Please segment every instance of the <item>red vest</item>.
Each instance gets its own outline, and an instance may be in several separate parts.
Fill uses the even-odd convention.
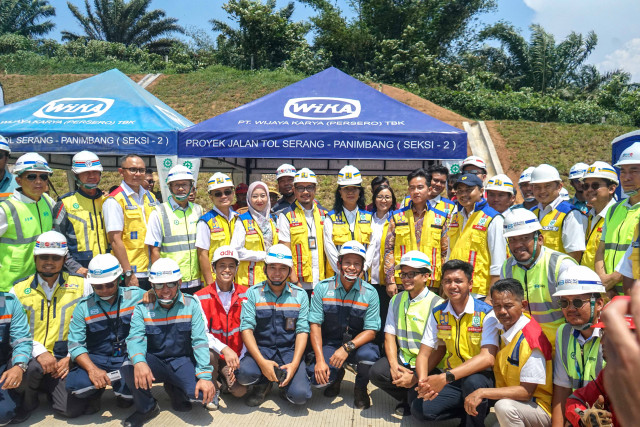
[[[202,289],[195,294],[200,302],[206,317],[207,325],[209,332],[215,337],[228,346],[240,356],[243,346],[240,330],[240,317],[243,303],[246,302],[245,293],[249,288],[234,283],[234,292],[232,295],[230,308],[228,314],[225,310],[218,295],[215,282],[214,283]]]

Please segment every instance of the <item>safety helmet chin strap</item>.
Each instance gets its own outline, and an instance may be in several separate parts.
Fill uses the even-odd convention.
[[[192,183],[187,192],[186,195],[182,196],[179,196],[172,192],[171,193],[175,200],[181,202],[182,202],[188,199],[190,193],[194,185],[192,180]]]
[[[590,316],[589,321],[582,325],[577,326],[573,326],[574,329],[582,331],[591,328],[595,320],[595,308],[596,298],[592,295],[590,299]]]
[[[74,175],[74,178],[76,185],[84,189],[88,190],[92,190],[98,188],[99,182],[95,184],[86,184],[80,181],[77,175]]]
[[[537,246],[538,241],[540,232],[536,230],[534,237],[534,242],[532,254],[530,258],[525,261],[521,262],[516,259],[517,264],[524,266],[531,264],[536,258],[538,249]]]

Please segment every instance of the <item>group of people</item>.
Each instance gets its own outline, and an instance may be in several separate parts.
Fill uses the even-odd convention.
[[[407,174],[407,195],[397,199],[386,177],[376,177],[371,183],[373,201],[367,207],[362,176],[357,168],[347,164],[338,174],[333,207],[329,210],[316,201],[317,177],[313,171],[284,164],[276,170],[277,192],[263,181],[254,182],[241,191],[246,208],[234,210],[235,185],[229,176],[218,171],[207,181],[211,210],[192,201],[197,178],[184,166],[173,166],[165,181],[171,196],[163,203],[143,185],[147,168],[141,157],[127,154],[119,162],[122,183],[108,194],[99,188],[103,168],[98,156],[85,150],[72,157],[76,189],[54,200],[47,193],[51,169],[43,157],[33,152],[18,157],[11,174],[6,167],[11,148],[0,136],[0,329],[0,424],[25,421],[39,404],[40,393],[46,392],[56,413],[69,418],[99,411],[103,390],[111,385],[119,407],[135,407],[122,425],[141,426],[161,411],[150,390],[154,382],[162,382],[175,411],[189,411],[197,401],[209,410],[217,410],[221,394],[245,399],[247,406],[262,405],[275,383],[284,402],[303,406],[318,388],[329,398],[339,395],[346,369],[354,373],[353,405],[361,410],[372,406],[367,384],[372,383],[398,401],[395,413],[427,421],[461,418],[461,425],[482,425],[492,405],[501,426],[578,426],[585,409],[597,404],[617,422],[601,381],[606,363],[601,347],[605,329],[600,317],[608,300],[624,298],[640,274],[640,142],[626,149],[614,167],[604,162],[578,163],[568,173],[575,197],[564,196],[561,176],[555,167],[545,164],[525,169],[516,185],[507,175],[488,177],[485,162],[475,155],[465,159],[457,177],[441,164]],[[616,200],[615,191],[620,184],[626,197]],[[518,188],[524,203],[515,205]]]

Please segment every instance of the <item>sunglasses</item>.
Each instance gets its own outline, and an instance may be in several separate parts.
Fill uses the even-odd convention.
[[[411,271],[413,272],[406,272],[408,273],[403,272],[399,273],[399,277],[402,279],[408,278],[409,279],[413,279],[417,276],[423,274],[419,272]]]
[[[43,260],[44,261],[48,261],[50,260],[56,262],[60,261],[65,257],[60,255],[46,254],[42,254],[44,255],[38,255],[39,259]]]
[[[49,178],[49,174],[44,173],[42,174],[30,174],[26,175],[26,179],[29,181],[34,181],[39,178],[43,181],[47,182]]]
[[[100,291],[104,289],[111,289],[115,287],[116,285],[116,281],[113,282],[112,282],[101,284],[92,284],[92,286],[96,291]]]
[[[590,185],[586,183],[583,183],[582,186],[583,191],[587,191],[590,188],[595,191],[602,187],[607,187],[605,186],[607,185],[596,182],[592,183]]]
[[[579,299],[575,299],[571,301],[565,299],[561,299],[559,302],[561,308],[564,309],[568,308],[570,304],[574,305],[572,306],[578,309],[582,307],[585,303],[589,302],[591,300],[590,298],[585,300]]]
[[[304,187],[300,186],[296,186],[295,189],[297,191],[301,193],[308,192],[310,193],[316,190],[316,186],[312,185],[309,186]]]
[[[233,190],[229,189],[222,191],[218,191],[214,193],[213,192],[214,197],[219,198],[223,196],[224,193],[224,196],[231,196],[229,195],[233,194]]]
[[[123,167],[122,169],[126,170],[133,174],[145,174],[146,170],[146,168],[127,168]]]
[[[160,290],[164,288],[165,286],[170,289],[171,289],[177,286],[178,284],[178,282],[170,282],[166,283],[154,283],[153,286],[155,290]]]
[[[463,172],[463,173],[476,174],[474,175],[484,174],[485,172],[481,170],[477,170],[476,169],[472,170],[468,170]]]

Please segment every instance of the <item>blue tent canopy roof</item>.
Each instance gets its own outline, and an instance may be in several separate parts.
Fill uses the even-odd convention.
[[[335,68],[330,68],[317,74],[230,111],[183,130],[179,134],[178,153],[182,156],[233,158],[345,159],[464,159],[467,154],[467,136],[465,132],[427,115],[385,95]]]
[[[148,155],[168,155],[177,153],[177,131],[193,124],[118,70],[114,69],[28,99],[0,108],[0,133],[8,139],[12,150],[19,152],[73,153],[86,149],[101,154],[117,154],[132,153]]]

